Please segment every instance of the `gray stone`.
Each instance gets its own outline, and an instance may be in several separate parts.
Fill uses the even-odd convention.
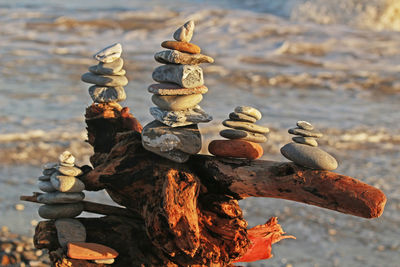
[[[126,95],[125,91],[123,87],[108,87],[98,86],[94,85],[96,86],[91,86],[88,91],[92,99],[95,103],[103,103],[118,102],[123,101],[126,99]]]
[[[83,182],[76,178],[72,176],[67,176],[59,175],[58,173],[54,173],[51,177],[50,181],[53,186],[57,190],[61,192],[66,192],[73,193],[82,192],[85,188],[85,186]]]
[[[58,172],[64,175],[71,176],[78,176],[82,174],[82,170],[76,167],[72,167],[62,166],[62,165],[57,167]]]
[[[336,169],[338,166],[336,159],[326,152],[318,148],[307,145],[295,143],[289,143],[281,148],[281,152],[283,156],[299,165],[313,169],[329,170],[328,171]]]
[[[292,138],[293,141],[297,143],[309,145],[315,147],[319,146],[318,145],[317,141],[314,139],[316,138],[310,137],[296,136]]]
[[[87,73],[86,73],[81,76],[81,80],[88,83],[95,84],[100,86],[117,87],[122,87],[128,84],[128,80],[125,76],[107,75],[97,75],[90,72],[89,72]]]
[[[75,219],[68,218],[64,218],[62,219],[58,219],[55,221],[55,225],[57,232],[58,241],[61,246],[61,247],[66,248],[67,244],[70,242],[85,242],[86,240],[86,231],[85,227],[79,220]]]
[[[126,73],[127,72],[123,69],[119,70],[118,72],[114,72],[110,74],[111,73],[105,73],[102,71],[98,71],[98,65],[92,65],[94,66],[90,66],[89,69],[90,72],[97,75],[107,75],[124,76]]]
[[[295,135],[298,135],[306,137],[312,137],[319,138],[323,136],[324,135],[320,132],[316,130],[306,130],[299,128],[292,128],[288,130],[288,133]]]
[[[101,62],[97,65],[96,65],[89,67],[89,71],[90,71],[97,74],[114,75],[117,75],[117,73],[121,73],[122,67],[123,69],[123,64],[124,62],[122,58],[118,58],[118,59],[110,63],[103,63]]]
[[[246,115],[251,116],[259,120],[263,117],[262,116],[261,112],[256,109],[252,107],[246,106],[239,106],[235,108],[234,111],[238,113],[242,113]]]
[[[192,54],[181,52],[177,50],[162,50],[164,51],[157,52],[154,56],[155,60],[160,63],[165,64],[178,64],[197,65],[203,63],[213,63],[214,59],[211,57],[201,54]]]
[[[230,128],[236,129],[243,130],[255,133],[265,134],[269,132],[269,129],[266,127],[247,122],[240,121],[226,120],[224,122],[223,120],[223,125]]]
[[[38,180],[41,181],[50,181],[50,175],[45,175],[38,177]]]
[[[116,43],[114,44],[109,46],[96,53],[93,57],[97,60],[104,63],[110,63],[120,58],[122,51],[122,47],[120,43]]]
[[[56,191],[56,187],[55,189],[54,187],[50,181],[40,181],[38,184],[39,189],[44,192],[52,192]]]
[[[300,128],[306,130],[313,130],[314,128],[314,126],[310,123],[306,121],[297,121],[296,125]]]
[[[192,38],[195,26],[194,22],[195,21],[191,20],[189,21],[188,21],[182,26],[175,31],[173,35],[173,38],[178,41],[186,42],[190,42]]]
[[[176,65],[170,64],[168,65],[163,65],[158,67],[153,71],[152,78],[156,81],[162,83],[175,83],[183,87],[188,88],[192,88],[204,85],[203,75],[203,71],[199,66],[193,65]]]
[[[54,168],[52,169],[44,169],[42,172],[42,174],[46,176],[51,176],[55,171],[56,173],[56,169]]]
[[[157,120],[168,126],[173,127],[179,127],[193,124],[204,123],[208,122],[212,120],[212,116],[209,115],[202,110],[198,105],[193,108],[181,111],[166,111],[161,109],[157,107],[151,107],[150,110],[151,115]]]
[[[70,164],[70,165],[75,163],[75,157],[71,154],[72,153],[68,151],[64,151],[63,153],[59,155],[59,159],[60,163],[63,163]]]
[[[152,99],[152,102],[160,108],[164,110],[173,111],[177,111],[186,110],[195,106],[202,101],[202,94],[183,95],[181,96],[172,96],[156,95],[154,94],[151,99]]]
[[[237,121],[242,121],[247,122],[254,123],[258,120],[257,119],[251,116],[249,116],[243,113],[233,112],[229,114],[229,118],[232,120]]]
[[[56,192],[53,192],[49,193],[43,194],[37,197],[38,202],[45,204],[59,204],[74,203],[79,202],[83,200],[85,196],[85,194],[81,192],[77,193],[70,193]]]
[[[197,154],[201,149],[202,144],[200,133],[196,124],[182,127],[174,128],[167,126],[156,120],[144,126],[142,133],[142,143],[145,148],[150,151],[178,162],[183,162],[180,160],[187,160],[187,154]]]
[[[220,135],[223,137],[230,139],[239,139],[257,143],[262,143],[267,141],[267,137],[264,135],[241,130],[231,129],[226,129],[221,131],[220,130]]]
[[[40,206],[38,212],[40,217],[47,219],[71,218],[75,217],[81,214],[84,208],[82,202],[77,202],[79,203],[65,204],[57,204],[47,205],[47,204]]]
[[[111,259],[107,259],[95,260],[93,261],[97,264],[106,264],[110,265],[108,264],[113,264],[115,260],[112,258]]]
[[[173,96],[180,95],[203,94],[207,93],[208,92],[208,88],[207,87],[203,85],[198,87],[190,88],[182,88],[182,87],[175,84],[169,83],[162,83],[160,84],[153,84],[148,87],[148,91],[151,93],[159,95],[175,95]]]
[[[59,164],[55,162],[50,162],[52,163],[47,163],[43,165],[43,169],[53,169],[59,165]]]

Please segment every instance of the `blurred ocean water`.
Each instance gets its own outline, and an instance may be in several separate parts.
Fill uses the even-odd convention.
[[[89,85],[80,81],[80,77],[94,61],[91,56],[100,49],[114,42],[123,43],[125,67],[130,82],[126,87],[127,99],[124,103],[144,125],[152,120],[148,110],[152,105],[146,86],[152,83],[151,72],[158,65],[153,58],[154,53],[161,50],[160,43],[171,38],[174,30],[188,19],[195,19],[196,26],[193,42],[202,48],[203,53],[215,58],[215,64],[202,65],[209,90],[201,104],[204,109],[215,118],[211,123],[200,125],[205,148],[212,139],[218,138],[222,120],[238,105],[251,105],[261,110],[264,118],[259,123],[272,129],[269,140],[264,146],[264,159],[284,161],[278,149],[291,139],[286,130],[300,120],[309,120],[325,134],[320,143],[321,147],[337,157],[340,165],[338,172],[358,178],[383,190],[389,198],[384,216],[371,221],[282,200],[250,199],[240,202],[251,226],[265,222],[271,216],[278,216],[285,230],[298,237],[296,241],[286,240],[274,247],[275,259],[248,266],[393,266],[397,266],[400,261],[399,223],[400,219],[400,179],[399,174],[400,122],[400,1],[394,0],[357,1],[299,0],[275,1],[248,0],[194,1],[183,0],[163,1],[52,1],[48,0],[28,1],[0,1],[0,163],[0,224],[22,233],[31,232],[30,220],[39,220],[35,204],[27,204],[24,212],[15,211],[13,207],[18,201],[18,196],[36,190],[36,177],[40,175],[40,165],[55,158],[66,148],[75,154],[79,164],[87,164],[92,149],[84,142],[86,137],[83,113],[91,101],[87,91]],[[89,198],[98,201],[109,201],[104,192],[89,194]]]

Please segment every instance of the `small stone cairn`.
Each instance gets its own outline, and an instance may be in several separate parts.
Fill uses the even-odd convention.
[[[173,36],[176,41],[164,41],[161,46],[168,49],[155,54],[155,60],[163,65],[156,68],[153,72],[152,79],[159,83],[148,86],[148,92],[153,93],[152,100],[156,107],[150,107],[150,113],[156,119],[144,127],[142,133],[142,141],[144,148],[161,156],[176,162],[182,163],[187,161],[190,155],[197,154],[201,149],[202,144],[201,137],[197,124],[211,121],[212,117],[204,112],[198,104],[203,100],[203,94],[207,93],[208,89],[204,84],[203,71],[198,65],[202,63],[213,63],[214,61],[211,57],[200,54],[201,50],[198,46],[190,42],[193,35],[194,27],[194,21],[189,21],[176,30]]]
[[[68,257],[75,259],[93,260],[99,264],[112,264],[115,258],[118,254],[115,250],[99,244],[91,243],[86,243],[86,230],[84,225],[78,220],[73,218],[82,214],[84,207],[82,201],[86,195],[82,192],[85,188],[85,184],[76,177],[82,174],[82,170],[75,165],[75,158],[69,151],[65,151],[59,157],[59,162],[45,164],[43,168],[43,175],[39,177],[39,189],[46,193],[37,196],[37,202],[45,204],[39,207],[39,216],[45,219],[55,220],[55,226],[59,243],[63,249],[67,250]]]
[[[210,143],[208,148],[210,153],[216,156],[239,158],[245,158],[253,160],[259,158],[263,155],[263,148],[257,143],[263,143],[267,141],[267,137],[264,135],[270,132],[268,128],[255,124],[256,121],[261,119],[262,115],[258,110],[252,107],[244,106],[237,106],[233,112],[229,114],[229,119],[223,121],[223,125],[230,128],[220,131],[221,136],[231,140],[214,140]]]
[[[122,47],[120,43],[116,43],[103,49],[92,57],[100,62],[96,65],[89,67],[89,72],[82,75],[81,80],[94,85],[89,88],[89,94],[95,103],[103,103],[120,102],[126,99],[126,94],[123,86],[127,86],[128,81],[125,75],[127,73],[123,68],[123,59],[120,57],[122,52]]]
[[[308,122],[304,121],[297,121],[297,127],[289,129],[288,132],[296,136],[291,139],[295,142],[287,144],[281,148],[281,152],[283,156],[297,164],[305,167],[313,169],[326,170],[333,170],[337,168],[338,164],[335,158],[326,152],[318,148],[318,144],[315,138],[319,138],[323,136],[323,134],[315,129],[313,125]]]

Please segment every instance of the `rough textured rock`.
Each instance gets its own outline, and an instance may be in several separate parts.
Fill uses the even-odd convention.
[[[150,110],[151,115],[157,120],[168,126],[173,127],[179,127],[193,124],[204,123],[208,122],[212,120],[212,116],[208,115],[201,107],[197,105],[194,108],[181,111],[166,111],[161,109],[157,107],[151,107]]]
[[[122,47],[120,43],[116,43],[114,44],[109,46],[96,53],[93,57],[97,60],[104,63],[109,63],[114,61],[120,58],[122,51]]]
[[[265,127],[251,123],[241,121],[225,120],[223,122],[223,125],[230,128],[248,131],[256,133],[265,134],[269,132],[269,128]]]
[[[95,86],[91,86],[89,89],[89,94],[94,102],[98,103],[102,103],[117,102],[123,101],[126,99],[126,95],[125,91],[123,87],[111,87]]]
[[[50,192],[50,193],[43,194],[37,197],[38,201],[39,202],[45,204],[56,204],[75,203],[81,201],[84,199],[85,195],[83,192],[75,193],[54,192]]]
[[[315,138],[311,137],[296,136],[292,138],[293,141],[297,143],[309,145],[315,147],[319,146],[318,145],[318,144]]]
[[[94,243],[76,242],[72,242],[68,244],[67,249],[67,256],[73,259],[78,259],[93,260],[106,259],[115,258],[118,256],[118,252],[111,248],[100,244]]]
[[[81,80],[88,83],[95,84],[100,86],[115,87],[122,87],[128,84],[128,80],[125,76],[107,75],[97,75],[90,72],[89,72],[87,73],[86,73],[81,76]]]
[[[257,119],[251,116],[249,116],[243,113],[233,112],[229,114],[229,118],[232,120],[237,121],[242,121],[247,122],[254,123],[258,120]]]
[[[253,160],[259,158],[263,155],[263,149],[259,144],[243,140],[213,140],[209,145],[208,149],[210,153],[216,156],[226,157],[241,158],[251,159]]]
[[[58,241],[61,246],[61,247],[66,248],[68,243],[71,242],[85,242],[86,240],[86,232],[85,227],[79,220],[75,219],[68,218],[64,218],[62,219],[57,219],[55,222],[55,226],[57,230],[57,233]]]
[[[144,147],[149,150],[156,153],[158,151],[163,153],[178,150],[185,153],[190,154],[195,154],[199,152],[201,148],[201,136],[199,131],[197,125],[192,125],[176,128],[169,127],[156,120],[144,126],[142,133],[142,142]]]
[[[183,25],[174,32],[173,37],[176,41],[189,42],[191,41],[193,34],[195,26],[194,21],[192,20],[188,21]]]
[[[237,106],[234,111],[240,113],[247,114],[245,115],[251,116],[259,120],[263,117],[262,116],[261,112],[256,109],[252,107],[246,106]]]
[[[154,55],[155,60],[160,63],[165,64],[178,64],[197,65],[203,63],[211,63],[215,62],[213,58],[202,54],[191,54],[182,52],[175,50],[166,50],[158,52]]]
[[[82,192],[85,188],[85,186],[83,182],[76,178],[72,176],[68,176],[60,175],[56,173],[52,175],[50,180],[53,187],[57,190],[61,192],[66,192],[73,193]]]
[[[181,52],[185,52],[193,54],[199,54],[201,51],[200,47],[194,44],[186,42],[174,41],[166,41],[162,42],[161,46],[168,49],[177,50]]]
[[[182,87],[175,84],[169,83],[162,83],[158,84],[153,84],[148,87],[148,92],[159,95],[181,95],[200,94],[204,94],[208,92],[208,88],[207,87],[203,85],[198,87],[190,88],[182,88]]]
[[[316,130],[306,130],[299,128],[292,128],[288,130],[289,133],[294,135],[298,135],[306,137],[312,137],[319,138],[323,136],[324,135],[320,132]]]
[[[193,65],[175,65],[169,64],[171,65],[163,65],[158,67],[153,71],[152,78],[156,81],[162,83],[175,83],[185,88],[192,88],[201,86],[204,84],[203,73],[202,69],[200,67]]]
[[[313,169],[328,170],[335,170],[338,166],[336,159],[326,152],[316,147],[312,147],[308,145],[301,144],[295,143],[289,143],[281,148],[281,152],[283,156],[299,165]]]
[[[186,110],[195,106],[199,103],[200,103],[203,98],[202,94],[191,94],[193,95],[171,96],[157,95],[153,95],[151,99],[153,103],[163,110],[174,111]]]
[[[300,128],[306,130],[313,130],[314,128],[314,126],[310,123],[306,121],[297,121],[296,125]]]
[[[267,137],[264,135],[241,130],[231,129],[227,129],[220,131],[220,135],[223,137],[230,139],[237,139],[249,141],[257,143],[263,143],[267,141]]]
[[[51,219],[68,218],[72,218],[77,216],[80,215],[83,210],[83,204],[80,202],[76,203],[66,204],[57,204],[47,205],[47,204],[40,206],[38,212],[39,216],[45,219]]]

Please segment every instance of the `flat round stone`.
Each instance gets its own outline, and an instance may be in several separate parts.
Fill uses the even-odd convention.
[[[299,135],[305,137],[312,137],[319,138],[323,136],[324,135],[320,132],[316,130],[306,130],[299,128],[292,128],[288,130],[288,133],[295,135]]]
[[[193,107],[197,105],[203,98],[202,94],[191,94],[193,95],[175,96],[169,96],[153,95],[152,98],[152,102],[156,105],[161,109],[163,110],[174,111],[185,110]]]
[[[42,172],[42,174],[46,176],[51,176],[55,171],[56,173],[56,169],[54,168],[52,169],[44,169]]]
[[[97,75],[107,75],[124,76],[126,73],[127,72],[123,69],[122,69],[117,72],[109,73],[105,73],[101,71],[98,71],[98,69],[97,65],[93,65],[95,66],[90,66],[89,69],[90,72]]]
[[[94,102],[97,103],[102,103],[119,102],[123,101],[126,99],[126,95],[125,91],[123,87],[110,87],[98,86],[94,85],[89,88],[89,94]]]
[[[173,38],[178,41],[186,42],[190,42],[192,38],[195,26],[194,22],[195,21],[191,20],[189,21],[188,21],[182,26],[175,31],[173,35]]]
[[[38,180],[41,181],[50,181],[50,175],[45,175],[38,177]]]
[[[237,139],[244,140],[257,143],[262,143],[267,141],[267,137],[264,135],[256,133],[249,132],[241,130],[231,129],[227,129],[220,131],[220,135],[223,137],[230,139]]]
[[[336,159],[326,152],[322,150],[317,147],[314,147],[307,145],[295,143],[289,143],[282,147],[281,150],[282,155],[288,159],[301,166],[313,169],[326,170],[330,171],[336,169],[338,166]]]
[[[235,112],[233,112],[229,114],[229,118],[232,120],[236,121],[240,121],[254,123],[258,120],[257,119],[251,116],[249,116],[243,113]]]
[[[309,145],[315,147],[319,146],[318,145],[317,141],[314,139],[316,138],[310,137],[296,136],[292,138],[293,141],[297,143]]]
[[[259,144],[243,140],[214,140],[209,144],[208,149],[210,153],[216,156],[227,157],[240,158],[244,158],[253,160],[259,158],[263,155],[263,149]]]
[[[157,84],[153,84],[148,87],[148,92],[159,95],[174,95],[172,96],[181,95],[202,94],[204,94],[208,92],[208,88],[204,85],[192,88],[183,88],[180,86],[176,84],[168,83],[161,83]]]
[[[117,87],[122,87],[128,84],[128,80],[125,76],[109,75],[97,75],[90,72],[89,72],[87,73],[86,73],[81,76],[81,80],[88,83],[95,84],[100,86]]]
[[[299,121],[295,124],[300,128],[306,130],[313,130],[314,128],[314,126],[310,123],[306,121]]]
[[[230,120],[225,120],[224,122],[223,120],[223,125],[230,128],[241,130],[249,131],[255,133],[265,134],[269,132],[269,129],[265,127],[251,123],[247,122]]]
[[[178,64],[197,65],[203,63],[213,63],[214,59],[211,57],[201,54],[191,54],[182,52],[175,50],[166,50],[158,52],[154,55],[154,59],[158,62],[164,64]]]
[[[59,159],[60,163],[73,164],[75,163],[75,157],[71,154],[72,153],[68,151],[64,151],[61,155],[60,153]]]
[[[173,50],[177,50],[181,52],[185,52],[193,54],[199,54],[201,51],[200,47],[194,44],[186,42],[174,41],[163,41],[161,45],[162,47]]]
[[[39,189],[44,192],[52,192],[56,191],[56,187],[55,189],[53,185],[52,185],[50,181],[40,181],[38,184]]]
[[[242,113],[246,115],[251,116],[259,120],[263,117],[262,116],[261,112],[256,109],[252,107],[246,106],[237,106],[234,111],[240,113]]]
[[[71,242],[85,242],[86,240],[86,231],[85,227],[79,220],[75,219],[68,218],[65,218],[61,219],[57,219],[54,224],[56,228],[57,232],[58,241],[61,246],[61,247],[66,248],[68,243]]]
[[[62,166],[62,165],[57,167],[58,172],[59,172],[64,175],[71,176],[78,176],[82,174],[82,170],[76,167],[72,167]]]
[[[114,61],[110,63],[105,63],[101,62],[97,65],[89,67],[89,71],[94,73],[96,74],[115,75],[121,71],[123,67],[123,63],[124,63],[122,58],[119,58]]]
[[[81,192],[77,193],[70,193],[56,192],[52,192],[50,193],[42,194],[37,197],[38,202],[45,204],[59,204],[74,203],[79,202],[83,200],[85,196],[85,194]]]
[[[53,169],[59,165],[59,164],[55,162],[52,162],[44,164],[42,168],[45,169]]]
[[[51,177],[50,181],[54,188],[61,192],[66,192],[75,193],[83,191],[85,187],[84,183],[78,179],[72,176],[66,176],[60,175],[56,173],[51,176]]]
[[[120,58],[122,51],[122,47],[120,43],[115,43],[103,49],[96,53],[93,57],[97,60],[104,63],[109,63],[114,61]]]
[[[40,206],[38,212],[39,216],[45,219],[53,219],[68,218],[72,218],[77,216],[81,214],[84,208],[82,202],[77,202],[79,203],[65,204],[57,204],[47,205],[47,204]]]

